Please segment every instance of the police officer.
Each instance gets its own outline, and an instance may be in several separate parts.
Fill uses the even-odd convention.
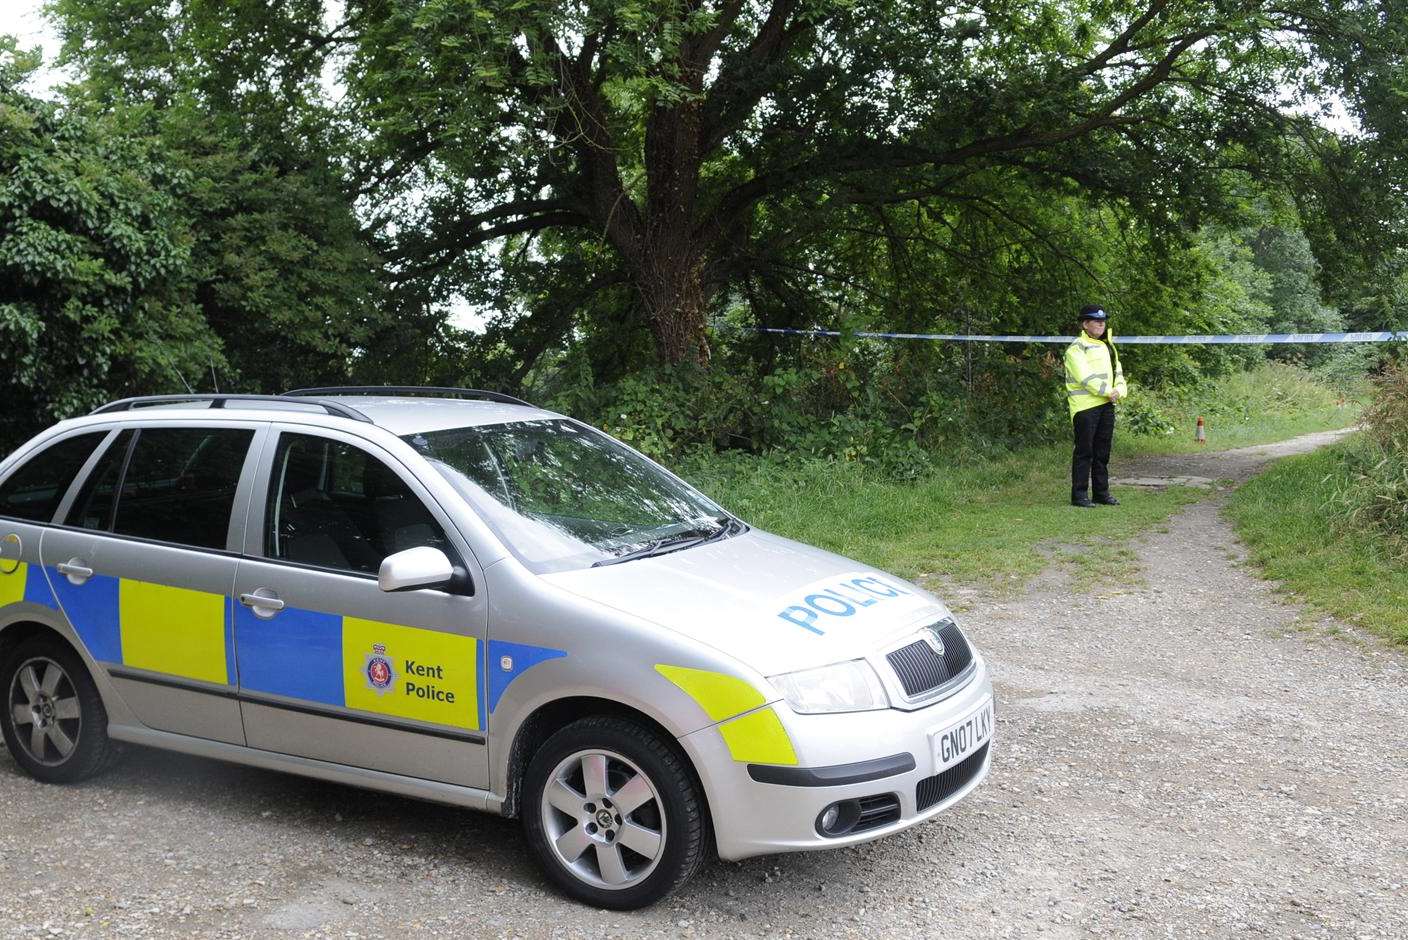
[[[1109,491],[1108,465],[1115,424],[1115,404],[1127,395],[1127,389],[1120,361],[1107,328],[1107,314],[1099,305],[1087,305],[1080,311],[1081,333],[1067,349],[1064,358],[1067,397],[1072,419],[1074,441],[1071,502],[1074,507],[1090,508],[1097,504],[1117,505],[1118,501]]]

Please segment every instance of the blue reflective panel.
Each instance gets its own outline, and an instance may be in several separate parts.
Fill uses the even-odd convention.
[[[339,706],[345,705],[342,670],[342,617],[338,615],[288,607],[270,619],[262,619],[242,605],[236,605],[234,617],[240,688]]]
[[[119,578],[96,574],[81,585],[74,585],[54,568],[45,573],[63,611],[93,658],[102,662],[122,664],[122,652],[119,613]]]
[[[50,585],[46,572],[38,565],[29,565],[27,573],[24,595],[24,601],[55,609],[59,607]]]
[[[492,712],[501,696],[514,679],[533,666],[552,659],[567,656],[566,651],[496,640],[491,640],[488,645],[489,652],[487,665],[489,702],[489,711]],[[503,667],[504,656],[510,659],[510,667],[507,671]]]

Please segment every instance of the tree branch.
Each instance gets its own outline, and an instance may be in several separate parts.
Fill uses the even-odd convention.
[[[711,87],[704,103],[700,128],[699,152],[705,156],[712,151],[751,114],[764,95],[775,87],[768,77],[790,49],[794,40],[813,24],[789,21],[799,5],[797,0],[775,0],[768,15],[746,50],[721,67],[720,74]]]
[[[981,139],[951,150],[937,152],[913,145],[885,144],[869,140],[853,142],[846,147],[818,155],[787,168],[757,175],[732,189],[720,199],[717,215],[725,221],[746,210],[760,199],[807,181],[881,169],[898,169],[959,164],[973,159],[1007,152],[1048,147],[1082,137],[1101,129],[1143,123],[1147,118],[1135,115],[1123,115],[1116,113],[1168,80],[1177,61],[1191,46],[1216,33],[1217,25],[1181,36],[1144,76],[1104,103],[1096,110],[1066,127],[1041,133],[1027,126],[1007,134]]]

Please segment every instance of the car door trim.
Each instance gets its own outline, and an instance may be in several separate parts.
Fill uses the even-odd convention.
[[[320,717],[345,721],[409,733],[479,745],[483,745],[487,742],[484,735],[472,732],[458,731],[445,728],[432,728],[412,726],[398,721],[344,712],[303,702],[294,702],[280,698],[245,692],[238,695],[242,702]]]
[[[238,694],[232,687],[217,687],[200,681],[157,674],[124,666],[108,665],[107,670],[110,677],[205,694],[228,699],[238,699]]]

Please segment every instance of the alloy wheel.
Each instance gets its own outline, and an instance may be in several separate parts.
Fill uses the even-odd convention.
[[[544,787],[540,808],[543,830],[557,858],[575,877],[590,885],[611,890],[627,889],[640,883],[654,871],[663,854],[667,832],[659,791],[647,775],[635,764],[616,752],[604,750],[578,751],[559,762]]]
[[[9,693],[9,703],[17,741],[31,759],[46,766],[57,766],[67,761],[77,745],[81,728],[81,708],[76,689],[70,677],[58,663],[46,657],[35,657],[24,662],[14,674]]]

